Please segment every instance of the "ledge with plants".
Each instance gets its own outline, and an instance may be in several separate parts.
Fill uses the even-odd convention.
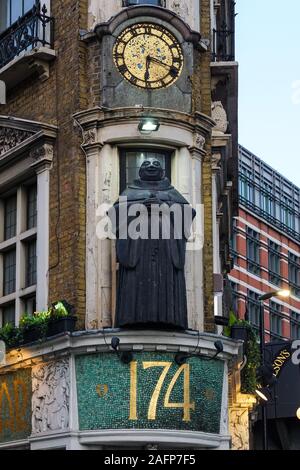
[[[246,356],[246,363],[241,372],[241,393],[254,395],[257,387],[257,370],[260,365],[260,351],[258,342],[258,338],[254,329],[248,321],[244,320],[238,319],[233,312],[230,312],[228,326],[224,328],[223,334],[234,339],[244,341],[244,356]]]
[[[11,349],[17,347],[37,341],[43,341],[47,338],[54,336],[61,333],[74,331],[77,318],[74,314],[74,309],[71,305],[64,301],[55,302],[47,311],[36,312],[32,315],[25,314],[21,317],[19,327],[16,327],[10,323],[3,326],[0,330],[0,340],[5,342],[7,349]]]

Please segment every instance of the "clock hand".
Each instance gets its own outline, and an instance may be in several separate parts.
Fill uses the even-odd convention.
[[[174,69],[176,68],[172,65],[167,64],[153,57],[149,56],[148,55],[149,61],[151,61],[155,62],[161,65],[169,68],[174,68]]]
[[[170,74],[175,77],[176,77],[179,72],[179,70],[175,67],[172,65],[167,64],[157,59],[150,56],[147,57],[149,57],[149,61],[152,61],[170,69]]]
[[[150,60],[150,56],[148,55],[146,58],[146,70],[144,78],[145,81],[148,81],[150,76],[149,73]]]

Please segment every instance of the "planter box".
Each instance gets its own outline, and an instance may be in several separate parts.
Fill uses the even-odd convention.
[[[242,340],[246,343],[248,339],[248,328],[244,326],[240,325],[233,325],[231,328],[231,338],[237,340]]]
[[[23,338],[22,343],[25,344],[30,343],[43,339],[43,334],[41,330],[41,329],[33,327],[28,329],[23,332]]]
[[[56,335],[65,332],[73,332],[75,328],[76,320],[77,322],[77,317],[73,316],[68,316],[53,320],[49,321],[47,332],[47,337],[55,336]]]

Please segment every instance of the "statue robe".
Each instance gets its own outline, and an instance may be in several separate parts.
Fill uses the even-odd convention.
[[[184,329],[188,328],[185,275],[184,271],[185,263],[186,239],[183,234],[183,224],[179,229],[183,238],[179,239],[174,238],[173,222],[171,218],[171,239],[163,239],[161,235],[162,219],[164,215],[159,216],[160,236],[156,239],[120,239],[121,225],[120,219],[121,205],[118,200],[114,206],[116,213],[116,223],[114,230],[117,237],[116,248],[119,265],[115,323],[116,327],[145,327],[157,329]],[[127,197],[128,209],[132,204],[143,203],[150,198],[157,200],[157,204],[166,204],[170,207],[175,203],[180,205],[183,220],[183,208],[188,203],[179,192],[172,187],[168,179],[164,179],[158,182],[137,180],[120,196]],[[126,221],[127,227],[135,217],[128,217],[128,212]],[[150,215],[148,211],[148,226],[150,231]],[[194,209],[191,219],[196,215]]]

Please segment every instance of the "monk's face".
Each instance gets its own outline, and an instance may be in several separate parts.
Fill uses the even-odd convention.
[[[159,161],[157,160],[148,160],[142,163],[139,173],[141,180],[148,181],[158,181],[162,180],[164,172],[162,167]]]

